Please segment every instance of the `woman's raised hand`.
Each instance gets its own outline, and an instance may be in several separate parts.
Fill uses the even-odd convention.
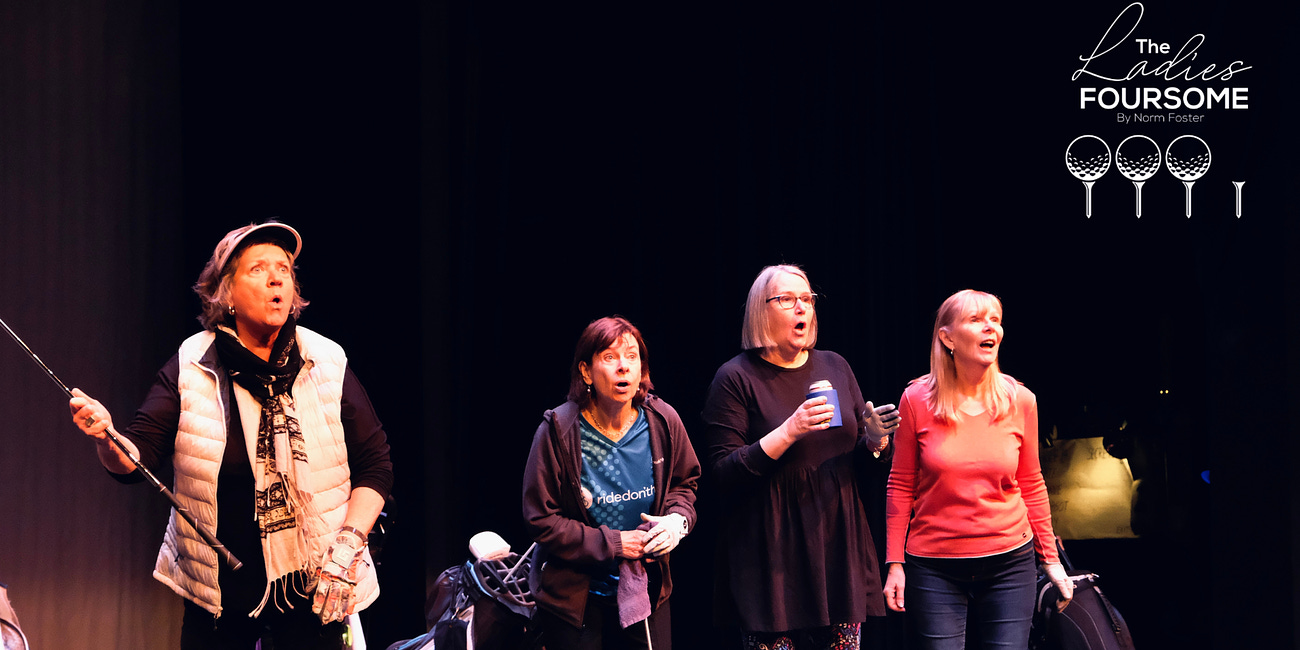
[[[888,404],[876,407],[869,400],[866,404],[867,408],[865,426],[874,439],[878,439],[884,436],[892,434],[898,427],[901,422],[901,416],[895,404]]]
[[[106,469],[117,474],[128,474],[136,469],[135,463],[128,454],[108,439],[108,431],[117,432],[113,428],[111,415],[101,403],[87,395],[79,389],[73,388],[69,406],[73,422],[83,433],[95,440],[99,459]],[[127,448],[130,454],[138,455],[138,448],[129,440],[119,437],[118,441]]]
[[[111,415],[101,403],[87,395],[78,388],[73,388],[71,392],[74,396],[69,400],[69,406],[73,422],[83,433],[98,440],[104,440],[107,436],[106,432],[112,425]]]
[[[868,400],[863,426],[870,440],[869,448],[874,452],[879,453],[884,451],[889,443],[889,438],[897,429],[902,420],[900,414],[895,404],[889,404],[876,407]]]
[[[760,439],[760,445],[769,458],[778,459],[787,451],[789,447],[810,432],[829,429],[835,406],[826,403],[828,399],[823,396],[806,400],[778,427]]]
[[[801,438],[809,432],[828,429],[834,412],[834,406],[827,403],[827,398],[823,396],[806,400],[784,423],[787,434],[792,442]]]
[[[779,448],[768,449],[768,444],[763,445],[773,458],[779,457],[787,447],[812,431],[829,429],[835,407],[827,403],[827,397],[818,397],[805,400],[774,434],[784,434]],[[875,407],[868,401],[863,424],[872,441],[873,451],[882,451],[888,444],[887,437],[895,432],[901,421],[900,415],[895,405],[891,404]],[[777,450],[779,454],[770,454]]]

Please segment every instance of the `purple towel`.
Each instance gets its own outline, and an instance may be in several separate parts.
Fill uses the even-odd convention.
[[[619,567],[619,579],[617,593],[617,600],[621,627],[626,628],[649,617],[652,611],[648,590],[648,576],[643,560],[622,560]],[[637,528],[644,531],[653,527],[652,522],[646,522]]]

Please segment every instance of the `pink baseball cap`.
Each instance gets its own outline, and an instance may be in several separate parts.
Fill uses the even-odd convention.
[[[299,233],[293,228],[285,224],[274,221],[268,221],[261,224],[252,224],[229,232],[217,246],[217,270],[223,270],[231,255],[243,240],[251,234],[258,231],[264,231],[263,235],[271,239],[286,251],[292,251],[293,258],[296,262],[302,248],[302,242]]]

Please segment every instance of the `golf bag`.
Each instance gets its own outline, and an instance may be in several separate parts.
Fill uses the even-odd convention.
[[[535,603],[528,588],[528,576],[535,545],[522,555],[510,552],[507,545],[504,552],[494,552],[447,569],[439,576],[428,599],[426,622],[429,630],[425,635],[390,645],[388,650],[528,650],[536,645],[536,636],[530,625]],[[470,550],[476,550],[472,540]]]
[[[1074,585],[1073,599],[1064,612],[1058,612],[1056,606],[1060,591],[1044,574],[1039,574],[1037,598],[1030,641],[1030,650],[1134,650],[1133,642],[1126,622],[1097,584],[1098,574],[1075,570],[1058,539],[1058,549],[1064,565]]]

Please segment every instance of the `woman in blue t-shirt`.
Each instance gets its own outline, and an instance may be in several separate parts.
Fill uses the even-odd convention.
[[[540,556],[533,564],[529,582],[539,607],[535,619],[548,650],[616,648],[671,648],[669,597],[672,588],[668,555],[695,524],[694,499],[701,468],[679,417],[672,407],[651,394],[645,343],[635,325],[616,315],[591,322],[580,336],[571,370],[571,385],[567,403],[547,412],[535,435],[524,476],[523,515],[533,537],[539,544]]]

